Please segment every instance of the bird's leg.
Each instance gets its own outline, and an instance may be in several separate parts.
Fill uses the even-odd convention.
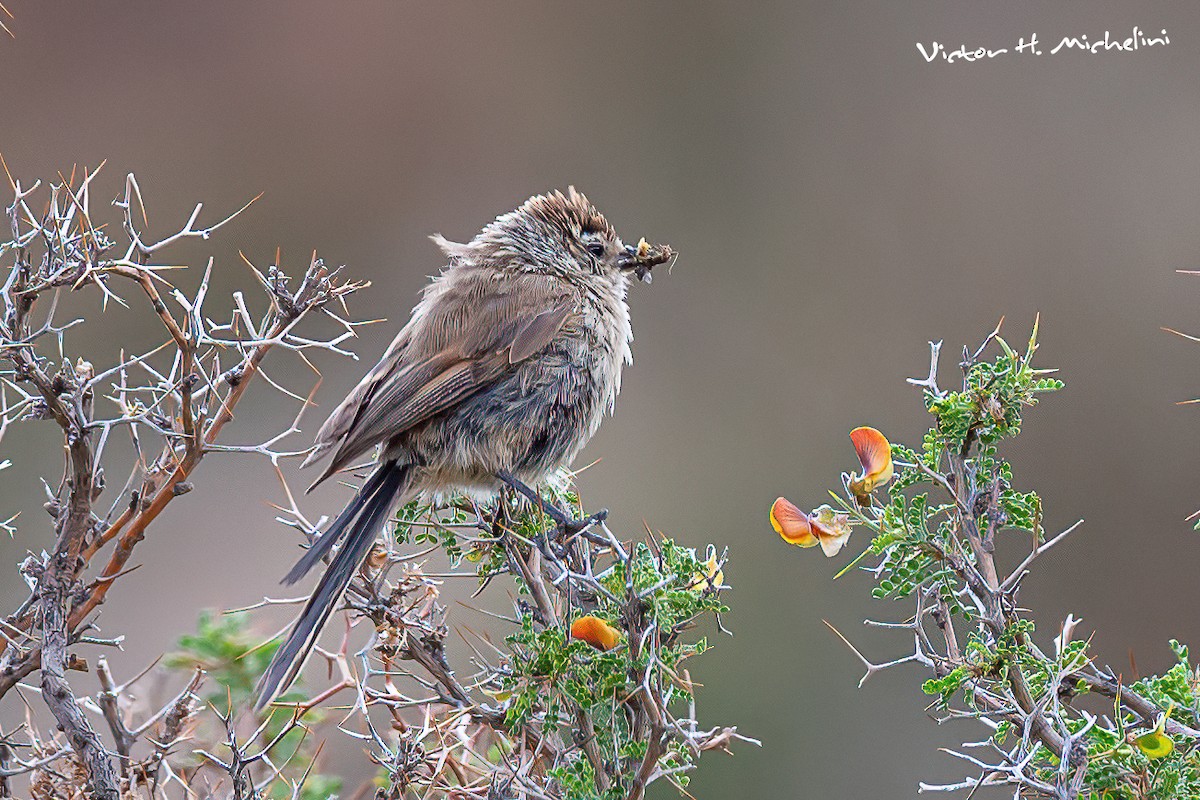
[[[502,490],[497,494],[496,507],[493,517],[492,532],[494,537],[498,539],[502,536],[504,530],[509,526],[510,518],[509,514],[508,497],[506,491]]]
[[[506,470],[502,470],[497,473],[497,478],[503,483],[525,497],[555,522],[558,527],[568,536],[574,535],[607,518],[608,513],[607,509],[602,509],[587,517],[580,519],[572,516],[552,504],[547,503],[539,493],[522,482]]]

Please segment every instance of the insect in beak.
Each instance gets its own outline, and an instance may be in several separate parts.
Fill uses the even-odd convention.
[[[618,260],[618,267],[625,271],[633,271],[637,279],[649,284],[652,280],[651,270],[654,266],[671,260],[676,254],[669,245],[653,246],[643,238],[635,246],[627,244]]]

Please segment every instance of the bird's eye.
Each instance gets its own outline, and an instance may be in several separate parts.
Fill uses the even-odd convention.
[[[586,244],[586,249],[591,256],[598,258],[602,257],[605,253],[606,248],[602,242],[596,241]]]

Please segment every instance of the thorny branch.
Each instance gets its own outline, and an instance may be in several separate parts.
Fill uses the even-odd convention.
[[[199,204],[181,230],[148,244],[140,190],[132,173],[126,179],[123,197],[114,202],[127,243],[122,248],[93,214],[92,188],[99,169],[69,176],[41,191],[40,181],[26,188],[4,166],[14,198],[6,208],[11,238],[0,244],[0,256],[9,261],[0,295],[3,306],[0,322],[0,433],[14,421],[53,420],[61,430],[66,454],[64,477],[57,487],[47,484],[47,510],[54,519],[55,542],[51,553],[27,558],[20,569],[31,590],[29,599],[0,622],[0,699],[39,669],[42,696],[84,768],[93,794],[114,800],[134,776],[128,754],[132,733],[118,727],[111,687],[99,695],[122,763],[119,771],[66,677],[67,671],[86,664],[70,650],[82,642],[93,615],[125,570],[137,544],[170,502],[191,489],[190,478],[232,416],[237,405],[271,349],[341,351],[336,345],[355,329],[326,307],[362,286],[343,281],[314,256],[295,290],[276,264],[265,275],[255,269],[270,306],[256,323],[239,294],[231,323],[217,325],[206,316],[204,305],[213,268],[211,260],[195,293],[189,297],[165,279],[164,272],[178,268],[159,261],[161,251],[184,239],[207,239],[241,212],[201,228]],[[133,285],[165,328],[169,342],[98,373],[87,359],[67,360],[66,334],[83,320],[57,324],[56,313],[61,293],[95,287],[107,302],[125,304],[119,283]],[[107,492],[105,446],[113,431],[126,431],[138,454],[122,487]],[[338,321],[345,333],[330,342],[302,339],[293,332],[299,320],[316,312]],[[230,367],[221,369],[221,355],[234,352]],[[101,499],[111,503],[107,514],[95,508]],[[116,408],[111,416],[100,412],[106,401]],[[163,292],[179,307],[173,311]]]
[[[734,727],[700,728],[687,660],[706,649],[692,634],[702,616],[714,616],[721,631],[724,553],[707,557],[649,533],[644,540],[618,538],[599,514],[581,531],[548,520],[542,501],[508,497],[486,509],[461,498],[403,509],[392,536],[376,548],[344,598],[345,627],[337,648],[315,651],[329,678],[316,689],[296,688],[260,718],[244,712],[256,666],[264,666],[275,642],[255,646],[216,622],[194,639],[219,645],[195,656],[193,677],[166,703],[151,708],[132,691],[142,675],[120,684],[102,656],[95,663],[99,691],[85,696],[66,677],[88,666],[80,650],[121,644],[89,635],[100,607],[128,571],[139,543],[173,500],[200,488],[198,466],[209,455],[239,453],[269,460],[283,488],[278,520],[312,542],[326,518],[309,521],[286,480],[281,461],[306,451],[287,448],[312,394],[291,393],[263,372],[264,359],[274,350],[292,351],[305,361],[313,350],[352,356],[343,346],[363,323],[349,321],[343,298],[358,288],[314,257],[294,288],[277,263],[264,271],[245,261],[269,303],[260,315],[239,291],[224,322],[205,310],[215,263],[209,259],[194,290],[186,294],[164,253],[185,239],[207,239],[242,212],[204,226],[199,204],[181,228],[159,240],[149,236],[140,186],[131,174],[114,204],[119,218],[120,246],[92,212],[93,171],[26,188],[11,176],[10,241],[0,244],[8,275],[0,292],[0,437],[12,422],[54,421],[67,447],[63,480],[47,484],[47,509],[55,520],[53,552],[30,556],[20,566],[31,595],[0,621],[0,699],[40,694],[64,733],[44,737],[32,713],[15,731],[0,731],[0,797],[11,796],[15,780],[26,780],[37,797],[301,797],[318,797],[315,748],[307,742],[323,712],[337,711],[336,728],[361,742],[386,779],[377,799],[424,798],[554,800],[583,797],[641,799],[649,785],[662,779],[682,789],[699,756],[745,739]],[[147,309],[162,326],[163,340],[102,369],[81,356],[68,359],[80,321],[56,318],[61,295],[95,289],[104,303]],[[255,376],[300,404],[292,425],[258,444],[229,444],[220,435]],[[468,606],[503,629],[502,638],[449,624],[441,587],[459,578],[478,582],[477,595],[504,581],[515,591],[512,616]],[[596,650],[573,635],[573,622],[600,614],[620,641]],[[297,332],[300,322],[316,313],[333,321],[338,334],[322,341]],[[111,454],[112,436],[129,437],[135,457],[122,471]],[[431,571],[425,562],[437,550],[448,556],[450,571]],[[555,505],[578,505],[577,497],[551,487]],[[467,651],[466,668],[451,666],[455,647]],[[256,607],[304,602],[266,599]],[[23,681],[40,670],[40,687]],[[201,697],[205,681],[221,689]]]
[[[732,727],[699,730],[691,702],[683,710],[671,708],[694,689],[691,680],[664,662],[696,619],[664,620],[655,610],[653,600],[671,590],[712,608],[722,587],[717,580],[706,582],[695,563],[672,575],[666,560],[679,552],[669,541],[657,543],[657,552],[618,540],[602,519],[572,533],[546,520],[536,506],[503,498],[495,508],[481,509],[462,499],[447,506],[410,505],[403,514],[392,550],[378,545],[344,600],[350,617],[369,620],[374,630],[366,644],[352,654],[346,637],[337,653],[317,652],[341,679],[311,698],[278,704],[292,711],[292,721],[340,692],[352,693],[342,730],[355,719],[364,732],[358,734],[389,777],[389,790],[379,798],[423,797],[492,798],[500,785],[513,798],[609,797],[618,786],[622,797],[639,800],[648,785],[662,778],[678,785],[697,755],[745,739]],[[447,610],[440,601],[441,587],[449,579],[474,579],[481,585],[476,595],[501,576],[513,577],[522,591],[507,622],[527,626],[528,638],[510,638],[506,649],[476,631],[458,631],[472,655],[473,673],[461,678],[447,661]],[[571,619],[595,610],[602,599],[618,618],[625,644],[612,651],[614,668],[624,689],[603,704],[615,715],[604,724],[596,719],[595,697],[569,693],[558,699],[552,684],[573,679],[550,668],[529,668],[559,655],[569,659],[556,670],[587,669],[590,657],[569,647]],[[582,758],[592,784],[584,796],[567,786],[562,773]],[[436,549],[445,549],[459,569],[441,573],[428,572],[419,561]],[[292,502],[280,520],[312,537],[316,532]],[[621,729],[638,754],[604,751],[600,742],[615,742],[611,729]],[[390,741],[369,714],[371,708],[385,711],[396,739]],[[404,542],[436,543],[407,555],[395,549]],[[669,576],[649,586],[638,576],[651,573]],[[520,714],[523,695],[538,698]],[[635,562],[640,558],[658,561],[652,568]],[[709,565],[718,573],[724,559]]]
[[[896,463],[936,489],[923,515],[943,520],[944,539],[910,530],[916,549],[935,571],[944,568],[952,579],[918,582],[912,595],[916,611],[905,623],[866,621],[869,626],[906,631],[915,643],[911,654],[883,664],[874,664],[834,628],[867,669],[863,681],[882,669],[914,662],[931,672],[930,693],[944,692],[942,702],[934,704],[945,718],[974,719],[986,727],[990,738],[962,746],[975,754],[949,748],[944,751],[970,765],[975,774],[953,783],[921,783],[921,792],[965,792],[971,797],[982,787],[1010,786],[1014,797],[1045,797],[1068,800],[1079,797],[1088,775],[1090,736],[1099,732],[1132,751],[1135,738],[1129,729],[1148,730],[1160,723],[1166,734],[1196,741],[1200,731],[1172,715],[1173,708],[1151,700],[1111,670],[1097,665],[1073,636],[1079,621],[1068,616],[1048,654],[1033,641],[1031,615],[1017,603],[1022,581],[1037,560],[1081,526],[1082,520],[1043,542],[1037,536],[1029,553],[1005,575],[996,561],[995,532],[1009,521],[1000,498],[1003,487],[994,470],[994,450],[981,451],[977,426],[970,426],[960,446],[946,448],[917,454],[913,463]],[[999,326],[974,353],[963,350],[961,394],[1000,422],[1005,412],[994,396],[967,382],[986,346],[998,338]],[[885,510],[872,497],[864,504],[848,492],[844,507],[853,519],[881,534]],[[930,410],[953,395],[938,386],[937,371],[940,342],[930,343],[931,365],[928,378],[908,380],[925,391]],[[1033,370],[1029,364],[1036,347],[1036,324],[1028,352],[1019,357],[1001,341],[1013,370],[1027,369],[1030,381],[1049,371]],[[1111,700],[1114,714],[1097,716],[1073,704],[1082,692]],[[879,577],[885,568],[886,555],[876,567],[862,567]],[[1040,505],[1030,527],[1040,533]],[[1142,790],[1127,784],[1131,797],[1146,797]],[[955,691],[961,691],[959,704],[947,702]],[[926,526],[926,519],[898,524]],[[951,676],[955,683],[936,683]],[[970,624],[957,628],[956,619]],[[1051,775],[1046,764],[1056,765]]]

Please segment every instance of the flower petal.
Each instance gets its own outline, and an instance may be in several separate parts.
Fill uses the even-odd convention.
[[[770,509],[770,520],[774,529],[786,542],[802,547],[812,547],[818,544],[819,540],[813,530],[812,519],[784,497],[778,497]]]
[[[866,426],[851,430],[850,437],[863,470],[861,475],[851,476],[851,488],[854,493],[861,497],[871,493],[874,489],[889,482],[893,476],[893,466],[890,444],[880,431]]]
[[[703,563],[704,571],[694,575],[693,580],[694,584],[693,588],[700,592],[715,590],[723,586],[723,572],[720,568],[715,546],[710,544],[707,549],[706,554],[707,560]]]
[[[616,646],[620,638],[619,631],[598,617],[589,615],[576,619],[571,626],[571,638],[583,641],[603,652]]]
[[[831,530],[828,534],[818,529],[818,539],[824,553],[828,558],[836,555],[849,539],[850,535],[849,531],[842,533],[836,533]]]
[[[1134,742],[1147,758],[1154,759],[1165,757],[1173,751],[1174,747],[1173,741],[1160,731],[1155,730],[1137,737]]]
[[[848,540],[852,532],[852,527],[848,514],[836,512],[827,504],[819,507],[812,512],[810,519],[813,531],[817,537],[824,553],[828,558],[836,555]]]

